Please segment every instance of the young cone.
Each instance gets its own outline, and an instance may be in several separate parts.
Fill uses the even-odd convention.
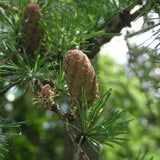
[[[22,31],[24,40],[23,45],[27,53],[31,53],[32,54],[38,49],[40,42],[41,39],[43,38],[44,34],[43,30],[39,23],[43,18],[42,14],[39,7],[35,4],[28,4],[25,9],[24,12],[22,20]]]
[[[78,50],[72,50],[68,52],[65,58],[65,77],[68,87],[70,93],[73,97],[78,99],[78,100],[81,105],[82,99],[82,88],[84,89],[86,96],[88,104],[91,105],[98,97],[98,88],[97,77],[95,73],[94,69],[89,59],[88,58],[82,51]]]

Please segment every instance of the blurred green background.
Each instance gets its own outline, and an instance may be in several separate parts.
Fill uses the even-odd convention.
[[[147,152],[147,159],[153,156],[155,160],[159,160],[160,150],[160,97],[159,95],[160,91],[159,87],[160,77],[159,63],[155,63],[157,59],[158,52],[155,50],[148,47],[127,44],[129,45],[129,50],[127,54],[127,63],[122,65],[118,64],[113,57],[110,57],[107,53],[105,54],[98,53],[94,59],[93,64],[97,73],[101,93],[111,88],[112,88],[112,93],[106,106],[106,109],[110,114],[116,110],[126,110],[126,119],[134,119],[130,123],[128,127],[129,134],[124,137],[130,139],[123,148],[117,145],[114,149],[108,146],[104,146],[102,153],[101,160],[135,160],[141,152],[141,160],[145,152]],[[24,93],[20,87],[14,86],[2,97],[0,97],[1,102],[0,111],[1,122],[18,122],[24,121],[26,122],[20,127],[13,130],[19,134],[19,136],[11,136],[8,141],[8,146],[9,152],[1,151],[5,153],[6,160],[69,160],[73,159],[73,150],[69,146],[67,137],[62,123],[57,115],[53,112],[49,111],[42,107],[36,104],[32,104],[33,100],[29,93]],[[56,99],[56,100],[65,111],[68,107],[68,98],[62,95]],[[66,43],[72,47],[72,42],[64,42],[64,52],[67,48],[65,44]],[[74,37],[78,35],[72,35],[72,31],[71,34],[66,36],[72,36],[76,39],[75,43],[80,39]],[[12,1],[13,5],[18,5],[17,1]],[[122,3],[129,5],[129,1],[124,2],[120,1]],[[95,19],[90,15],[91,22]],[[50,18],[46,12],[45,18]],[[84,28],[84,33],[88,26]],[[0,81],[0,85],[5,84]],[[72,0],[64,2],[73,2]],[[91,29],[95,28],[91,25]],[[59,46],[55,49],[59,50]]]
[[[96,64],[99,84],[102,92],[112,87],[112,93],[106,106],[105,106],[108,112],[113,112],[116,110],[122,110],[126,109],[126,119],[135,119],[130,122],[128,129],[130,133],[125,136],[130,139],[123,148],[117,145],[115,149],[105,145],[101,159],[118,160],[136,159],[140,150],[142,154],[147,151],[147,157],[153,156],[155,160],[159,160],[160,145],[159,122],[160,124],[159,113],[159,99],[155,96],[157,92],[155,88],[156,83],[153,78],[157,74],[140,79],[135,73],[140,70],[145,74],[147,69],[136,62],[134,62],[139,70],[134,70],[130,67],[131,63],[124,65],[116,64],[113,58],[106,55],[98,54]],[[1,113],[2,113],[18,122],[25,121],[25,124],[17,130],[23,135],[19,136],[13,137],[9,140],[10,150],[6,155],[8,160],[27,160],[28,158],[32,160],[49,160],[53,159],[57,160],[70,159],[73,155],[66,142],[67,140],[63,126],[57,115],[52,112],[38,106],[33,106],[31,96],[27,94],[18,94],[19,90],[15,88],[9,93],[15,95],[15,100],[11,102],[7,102],[3,109],[1,107]],[[65,110],[67,105],[63,96],[57,100]],[[148,73],[154,72],[157,66],[154,64],[147,68]],[[153,61],[154,55],[152,50],[148,50],[148,54],[150,54]],[[150,57],[146,61],[150,61]],[[153,93],[149,91],[153,89]],[[150,87],[147,86],[149,82]],[[141,48],[137,49],[141,51]],[[140,56],[142,56],[141,52]]]

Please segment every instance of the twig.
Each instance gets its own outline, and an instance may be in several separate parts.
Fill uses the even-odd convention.
[[[141,11],[143,11],[145,7],[146,6],[142,6],[142,8],[141,8],[134,13],[132,14],[129,13],[129,10],[123,10],[123,12],[118,15],[117,16],[109,25],[109,28],[114,28],[109,32],[112,34],[121,33],[119,32],[123,29],[122,28],[129,26],[128,27],[132,26],[129,24],[134,20],[140,15]],[[88,52],[87,55],[89,58],[94,58],[95,55],[100,51],[100,47],[104,44],[109,42],[113,37],[96,37],[92,38],[88,40],[87,40],[89,44],[95,44],[90,46],[86,49],[90,52]],[[102,29],[106,28],[107,24],[105,24],[100,28]],[[104,31],[107,33],[108,33],[108,31]]]
[[[68,124],[67,126],[68,121],[68,117],[67,113],[62,110],[59,106],[59,105],[53,102],[52,104],[46,107],[48,110],[53,111],[56,113],[57,113],[57,114],[62,121],[64,125],[65,129],[71,140],[74,147],[78,150],[78,145],[76,141],[77,136],[75,132],[72,127],[71,128]],[[81,148],[79,156],[80,156],[80,160],[89,160],[89,158],[86,152]]]
[[[0,7],[1,7],[6,10],[9,9],[11,9],[14,10],[17,14],[18,12],[19,11],[17,7],[12,7],[11,5],[0,2]]]

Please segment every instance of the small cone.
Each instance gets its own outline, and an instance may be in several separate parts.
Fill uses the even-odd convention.
[[[43,18],[42,14],[39,7],[35,4],[28,4],[25,9],[24,12],[22,20],[22,31],[24,39],[23,45],[27,53],[33,54],[38,48],[41,40],[43,38],[44,34],[43,30],[39,23]]]
[[[51,90],[51,86],[48,84],[47,84],[43,86],[40,93],[40,98],[41,96],[42,100],[46,101],[44,100],[49,100],[51,97],[52,99],[53,93]]]
[[[97,77],[95,73],[94,69],[89,59],[88,58],[82,51],[78,50],[72,50],[68,52],[65,58],[65,76],[69,91],[71,95],[75,98],[77,98],[80,103],[82,102],[82,87],[85,92],[88,104],[91,105],[98,97],[98,88]]]

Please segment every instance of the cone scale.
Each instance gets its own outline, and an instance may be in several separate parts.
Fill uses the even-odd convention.
[[[97,77],[93,67],[91,63],[86,54],[79,50],[72,50],[68,52],[65,58],[65,63],[64,67],[65,71],[65,77],[68,87],[69,92],[73,98],[77,98],[80,103],[82,102],[82,87],[85,92],[88,104],[92,105],[91,104],[98,98],[98,88]]]

